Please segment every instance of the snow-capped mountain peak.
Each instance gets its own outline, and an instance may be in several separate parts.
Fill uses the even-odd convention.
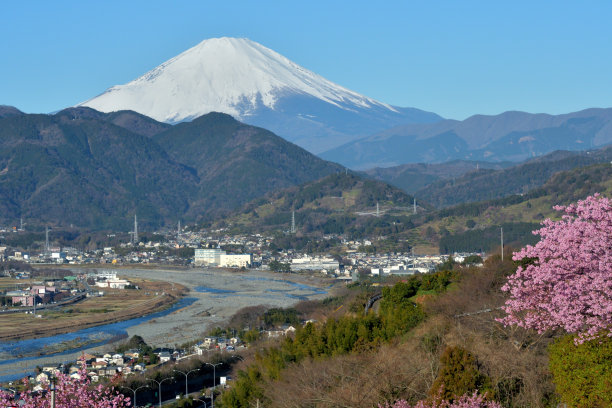
[[[338,85],[300,66],[274,51],[248,39],[223,37],[205,40],[127,84],[114,86],[98,96],[80,104],[104,112],[132,110],[164,122],[174,123],[190,120],[213,111],[227,113],[242,121],[267,128],[310,151],[317,153],[370,134],[399,124],[438,121],[440,116],[410,108],[397,108],[364,96]]]
[[[239,118],[247,116],[261,104],[273,110],[279,97],[291,93],[309,95],[344,109],[351,109],[351,104],[363,108],[378,106],[394,111],[392,107],[346,89],[296,64],[274,51],[248,39],[223,37],[205,40],[127,84],[115,86],[98,96],[81,104],[105,112],[126,109],[132,109],[161,121],[172,122],[188,120],[212,111],[224,112]]]

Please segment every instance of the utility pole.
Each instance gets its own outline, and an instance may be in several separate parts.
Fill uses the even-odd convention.
[[[501,238],[501,260],[503,263],[504,257],[504,246],[503,231],[503,227],[500,228]]]
[[[209,363],[207,361],[206,365],[211,365],[213,368],[213,387],[212,394],[213,398],[211,398],[211,408],[214,408],[214,393],[216,386],[216,366],[223,364],[224,363],[215,363],[217,364]]]

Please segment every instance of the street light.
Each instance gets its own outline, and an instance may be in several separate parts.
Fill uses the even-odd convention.
[[[166,381],[173,380],[172,376],[171,378],[167,378],[160,381],[157,381],[153,379],[149,379],[149,380],[158,384],[159,389],[158,387],[159,405],[157,406],[161,407],[162,403],[161,390],[161,384]]]
[[[207,403],[206,400],[205,400],[198,398],[193,398],[193,400],[195,400],[203,402],[205,407],[207,407]],[[211,399],[211,403],[212,405],[212,400],[213,398],[212,393],[210,397]],[[206,395],[203,395],[204,398],[206,398]]]
[[[135,389],[130,387],[124,386],[120,387],[126,389],[127,389],[133,392],[133,407],[135,408],[137,407],[136,392],[141,389],[144,388],[149,388],[149,385],[145,385],[147,384],[144,385],[136,388]]]
[[[56,408],[56,397],[55,393],[56,389],[56,379],[54,374],[50,380],[50,387],[51,399],[51,403],[50,401],[51,408]]]
[[[205,364],[213,366],[213,389],[211,399],[211,408],[214,408],[214,391],[216,387],[216,366],[219,365],[224,364],[222,363],[223,362],[214,364],[206,362]]]
[[[189,374],[200,370],[199,368],[186,372],[186,373],[182,371],[174,369],[173,371],[179,373],[183,374],[185,377],[185,397],[187,397],[188,393],[188,376]]]

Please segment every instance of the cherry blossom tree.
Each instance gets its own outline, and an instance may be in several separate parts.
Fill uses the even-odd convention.
[[[507,315],[499,321],[506,325],[515,325],[536,330],[541,333],[549,329],[561,328],[570,333],[578,334],[577,339],[578,343],[602,333],[612,336],[612,200],[596,194],[569,206],[556,206],[555,210],[565,212],[561,220],[555,221],[548,219],[542,223],[543,227],[533,233],[541,236],[541,240],[534,246],[527,246],[513,255],[515,261],[524,261],[525,266],[520,266],[503,287],[510,295],[503,308]]]
[[[82,364],[76,379],[62,373],[57,375],[55,381],[55,408],[122,408],[131,406],[130,399],[114,391],[114,389],[100,385],[95,387],[91,387],[85,364]],[[25,381],[25,387],[26,391],[15,394],[0,390],[0,407],[41,408],[51,408],[51,396],[50,385],[48,382],[42,384],[44,390],[35,392],[30,390],[29,383]]]
[[[476,390],[472,395],[464,395],[451,402],[440,398],[441,397],[435,398],[431,401],[423,400],[425,401],[419,401],[416,405],[412,406],[404,400],[398,400],[392,405],[388,404],[382,405],[379,404],[379,408],[503,408],[500,404],[496,402],[486,400],[484,395],[479,395]]]

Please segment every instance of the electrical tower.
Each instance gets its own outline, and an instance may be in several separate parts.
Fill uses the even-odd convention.
[[[417,213],[417,209],[416,198],[413,198],[413,214],[416,214]]]
[[[49,240],[49,228],[50,227],[46,226],[45,233],[45,253],[48,255],[50,251]]]
[[[181,228],[181,223],[179,219],[178,223],[177,234],[177,244],[180,240]]]
[[[379,217],[380,215],[379,203],[377,201],[376,208],[376,217]]]
[[[296,230],[295,223],[295,211],[292,211],[292,217],[290,233],[295,234]]]
[[[132,235],[132,242],[135,246],[137,244],[139,240],[138,237],[138,227],[137,216],[135,213],[134,218],[134,227]]]

